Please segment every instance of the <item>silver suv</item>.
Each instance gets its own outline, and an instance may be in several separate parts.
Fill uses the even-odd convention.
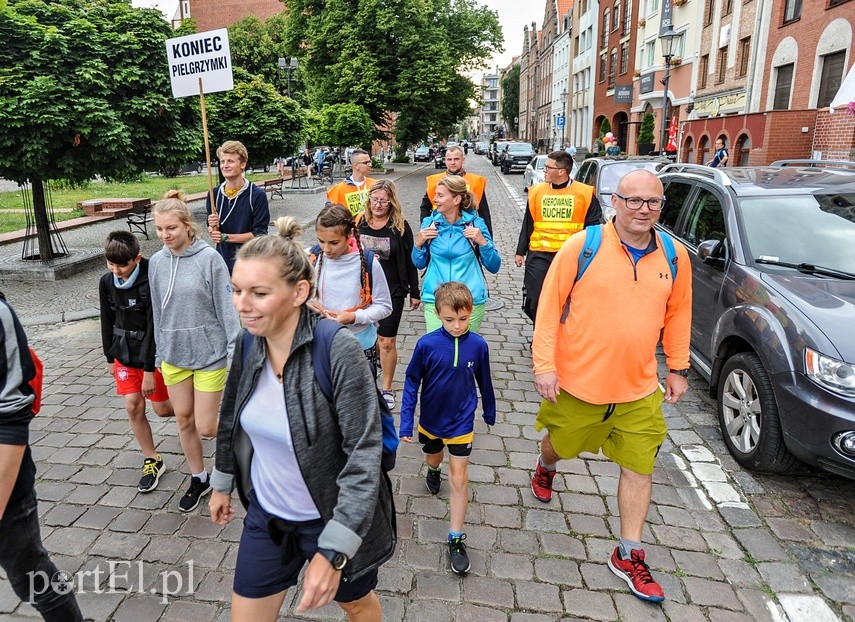
[[[682,242],[689,251],[693,276],[692,365],[710,384],[710,395],[716,399],[719,423],[726,448],[743,467],[772,472],[787,472],[797,467],[798,459],[855,480],[855,237],[855,172],[814,167],[758,167],[712,168],[696,165],[672,164],[660,169],[666,200],[657,227]]]

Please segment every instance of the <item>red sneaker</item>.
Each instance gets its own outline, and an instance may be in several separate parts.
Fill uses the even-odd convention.
[[[625,581],[634,595],[641,599],[652,602],[660,602],[664,600],[664,593],[660,585],[654,580],[646,563],[644,550],[632,550],[630,560],[621,560],[617,546],[608,562],[608,566],[614,574]]]
[[[552,497],[552,491],[553,479],[555,475],[555,470],[551,471],[542,466],[538,458],[534,475],[531,481],[531,488],[534,495],[539,501],[546,503],[550,501]]]

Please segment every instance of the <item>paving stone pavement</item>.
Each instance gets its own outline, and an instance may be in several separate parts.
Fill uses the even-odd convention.
[[[481,329],[490,344],[498,409],[497,423],[489,432],[479,419],[470,470],[470,503],[465,523],[473,571],[464,579],[449,573],[444,544],[448,526],[448,485],[434,498],[425,490],[423,459],[418,445],[402,445],[392,477],[398,514],[399,550],[381,570],[379,588],[386,621],[473,622],[673,621],[855,622],[855,484],[811,469],[789,478],[752,474],[740,469],[726,452],[717,429],[714,406],[700,377],[690,377],[691,390],[677,406],[664,406],[670,432],[657,461],[652,505],[644,535],[649,563],[666,592],[666,601],[657,606],[635,599],[605,565],[618,533],[616,493],[618,468],[598,455],[560,463],[553,500],[545,505],[534,499],[528,487],[540,436],[532,426],[539,400],[533,389],[529,351],[530,325],[519,309],[522,272],[511,265],[521,218],[522,176],[503,177],[481,156],[468,156],[469,169],[489,176],[488,193],[504,263],[499,275],[488,277],[492,299],[503,307],[489,312]],[[72,575],[85,616],[96,621],[226,621],[242,517],[223,528],[210,523],[206,507],[188,516],[176,510],[187,476],[173,421],[150,416],[155,437],[168,469],[155,492],[145,495],[135,491],[142,460],[101,355],[96,315],[98,269],[55,283],[24,284],[6,280],[0,286],[28,326],[29,337],[46,362],[44,406],[31,425],[31,443],[39,470],[38,491],[43,540],[60,568]],[[389,177],[397,181],[410,222],[415,224],[428,167],[404,166]],[[308,224],[323,203],[321,195],[287,196],[271,204],[273,216],[289,213]],[[423,331],[421,312],[406,312],[401,328],[398,388],[415,341]],[[19,603],[4,578],[0,578],[0,620],[35,620],[33,608]],[[68,232],[65,240],[71,247],[95,248],[119,222]],[[335,604],[303,617],[292,614],[298,590],[290,591],[280,620],[343,620]],[[204,442],[207,467],[213,464],[214,442]],[[142,243],[148,256],[160,246],[153,240]],[[193,206],[201,223],[201,203]]]

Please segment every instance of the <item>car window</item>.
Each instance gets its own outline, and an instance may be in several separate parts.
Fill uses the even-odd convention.
[[[659,222],[662,226],[671,231],[675,230],[678,218],[681,210],[692,189],[692,185],[677,181],[672,181],[665,190],[665,203],[659,218]]]
[[[703,241],[713,239],[721,241],[725,239],[724,217],[721,202],[717,196],[705,188],[700,188],[692,203],[686,219],[684,237],[688,243],[697,246]]]
[[[827,267],[851,273],[855,272],[855,262],[852,250],[855,246],[855,195],[846,193],[823,195],[750,197],[739,200],[749,254],[751,258],[764,257],[792,263],[808,263]],[[765,265],[761,269],[777,271],[782,269]]]
[[[589,167],[582,180],[583,183],[596,187],[596,180],[597,166],[594,162],[589,163]]]

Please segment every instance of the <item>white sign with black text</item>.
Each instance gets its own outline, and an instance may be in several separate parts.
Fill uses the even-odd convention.
[[[173,96],[179,98],[200,94],[199,82],[201,78],[203,93],[212,93],[232,90],[234,86],[232,66],[227,29],[224,28],[165,40]]]

